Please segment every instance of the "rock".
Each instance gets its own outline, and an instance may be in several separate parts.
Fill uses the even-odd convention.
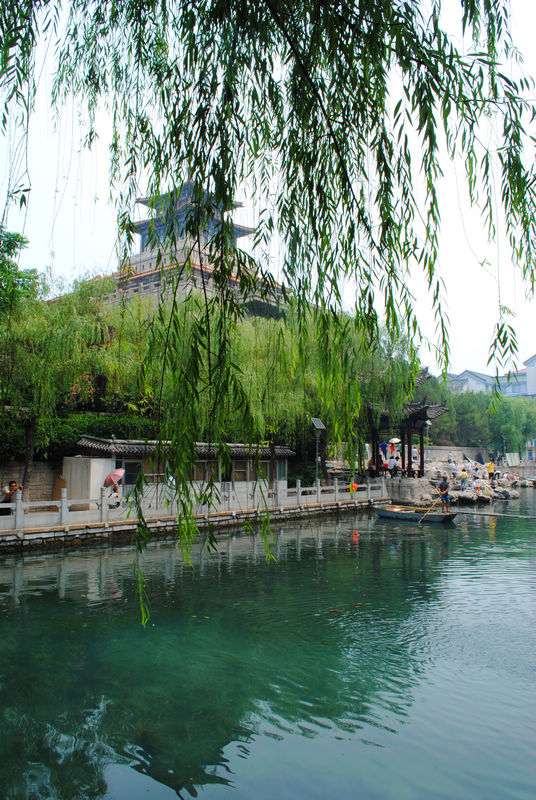
[[[476,501],[476,495],[474,491],[468,490],[461,490],[457,495],[459,504],[474,504]]]
[[[492,496],[488,494],[484,494],[480,491],[477,495],[476,500],[477,504],[490,504],[492,500]]]

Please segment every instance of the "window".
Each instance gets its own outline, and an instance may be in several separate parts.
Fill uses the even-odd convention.
[[[263,480],[267,480],[269,473],[269,461],[261,461],[258,465],[255,460],[252,460],[250,464],[250,481]]]
[[[193,479],[197,481],[201,481],[201,482],[205,481],[206,473],[206,462],[199,462],[195,464],[194,469]]]
[[[125,486],[131,486],[135,484],[138,476],[143,470],[143,462],[139,461],[121,460],[117,459],[116,462],[116,467],[123,468],[125,469],[125,474],[120,482]]]
[[[247,480],[247,460],[235,460],[233,463],[233,482],[243,482]]]

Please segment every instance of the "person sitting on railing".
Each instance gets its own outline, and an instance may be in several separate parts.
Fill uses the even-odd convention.
[[[14,496],[16,492],[20,489],[22,492],[23,487],[13,480],[11,480],[7,486],[2,489],[4,495],[0,503],[10,503],[14,502]],[[12,513],[12,509],[0,508],[0,515],[8,515]]]
[[[398,456],[396,458],[393,454],[388,462],[387,467],[392,478],[396,477],[397,474],[400,468]]]

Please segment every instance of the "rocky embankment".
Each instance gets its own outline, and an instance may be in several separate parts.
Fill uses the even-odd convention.
[[[456,475],[453,476],[452,464],[446,460],[426,463],[424,478],[412,479],[386,479],[387,489],[393,500],[428,507],[438,499],[438,486],[443,476],[446,476],[449,484],[449,496],[451,505],[474,504],[488,504],[498,501],[506,501],[520,497],[519,488],[525,486],[533,486],[535,481],[520,478],[515,472],[504,468],[497,479],[490,483],[486,465],[467,461],[462,464],[455,464]],[[463,489],[459,475],[464,465],[468,475],[465,488]],[[476,470],[478,474],[476,481],[472,478]]]

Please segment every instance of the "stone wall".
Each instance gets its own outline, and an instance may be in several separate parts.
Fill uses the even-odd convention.
[[[385,481],[386,490],[391,500],[396,503],[403,503],[407,504],[418,503],[421,501],[428,501],[432,492],[432,488],[428,478],[419,478],[413,479],[409,478],[387,478]]]
[[[31,468],[29,484],[24,487],[23,498],[26,501],[48,501],[52,499],[52,495],[54,483],[57,476],[61,475],[61,464],[51,463],[34,462]],[[10,480],[14,480],[21,484],[25,465],[21,462],[13,462],[6,466],[0,466],[0,487],[6,486]]]
[[[488,452],[486,447],[458,446],[427,446],[425,449],[425,465],[431,461],[448,461],[448,453],[452,453],[453,460],[457,463],[461,462],[465,456],[469,457],[472,461],[479,461],[479,456],[483,459],[483,463],[488,460]]]

